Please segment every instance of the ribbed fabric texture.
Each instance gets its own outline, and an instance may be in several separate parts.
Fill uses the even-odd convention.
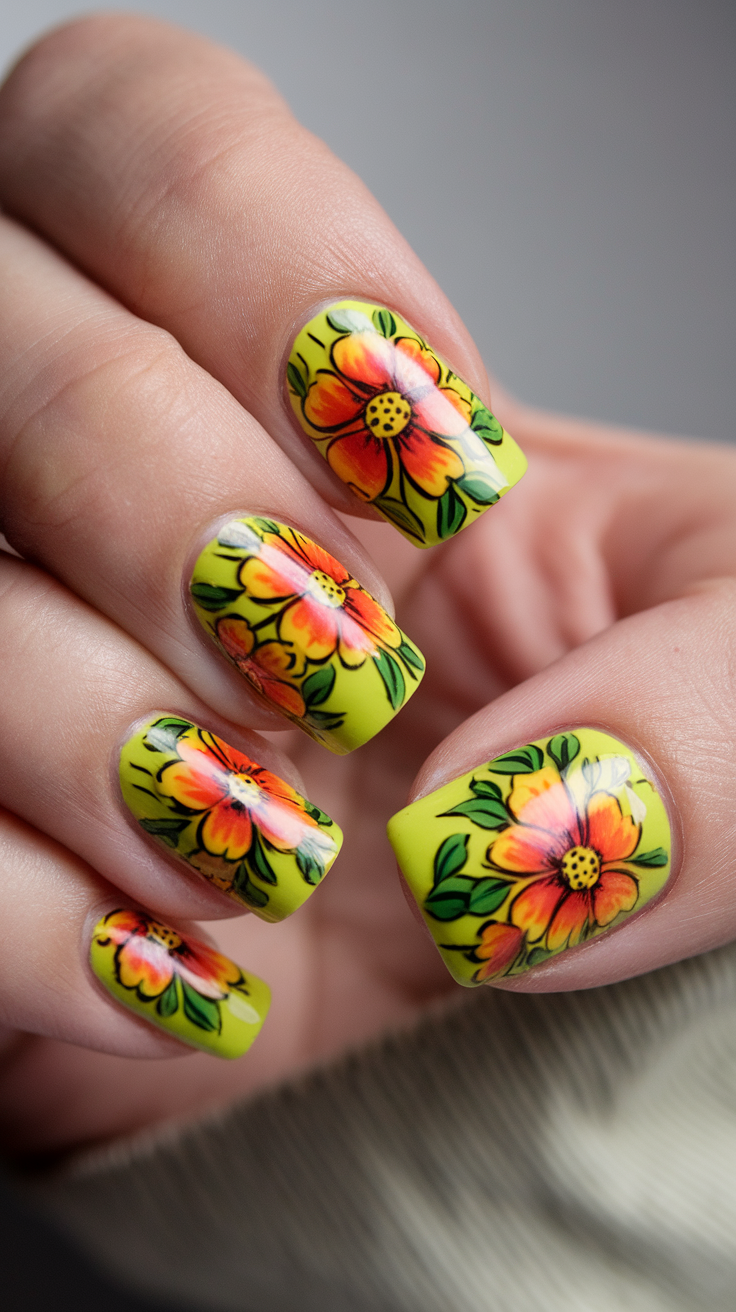
[[[458,1008],[336,1065],[156,1144],[120,1148],[40,1187],[36,1195],[78,1242],[125,1280],[176,1304],[234,1312],[669,1312],[732,1312],[736,1305],[736,948],[728,948],[633,981],[585,993],[526,996],[485,989],[463,998]]]

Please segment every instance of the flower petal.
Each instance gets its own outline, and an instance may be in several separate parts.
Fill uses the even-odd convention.
[[[551,871],[557,854],[558,845],[554,837],[545,831],[526,826],[512,825],[502,833],[491,845],[488,851],[488,858],[493,865],[510,872],[529,875],[543,873]]]
[[[332,358],[336,367],[346,378],[364,385],[368,389],[384,389],[393,385],[394,380],[396,351],[394,345],[377,332],[365,332],[353,333],[335,342],[332,351]]]
[[[566,789],[554,767],[545,767],[538,771],[528,774],[514,776],[513,785],[508,801],[511,811],[521,823],[547,830],[554,838],[554,850],[559,859],[569,847],[577,845],[581,840],[577,813]]]
[[[277,539],[279,545],[265,542],[258,556],[248,558],[240,568],[239,575],[240,581],[250,596],[263,601],[279,600],[301,593],[306,589],[311,571],[308,566],[283,542]]]
[[[510,915],[512,923],[520,929],[527,931],[529,941],[533,942],[543,937],[554,915],[561,898],[565,896],[558,880],[554,877],[535,880],[519,893],[512,903]]]
[[[523,940],[523,932],[513,925],[491,922],[482,930],[480,946],[475,949],[475,956],[484,962],[476,974],[476,979],[480,981],[503,973],[512,963],[520,951]]]
[[[228,791],[227,768],[203,746],[197,746],[183,737],[176,746],[182,759],[163,766],[156,791],[195,811],[207,810],[222,801]]]
[[[633,853],[639,841],[641,830],[629,816],[624,816],[616,798],[609,794],[600,792],[593,795],[588,805],[587,814],[587,835],[588,845],[594,848],[600,855],[603,862],[608,862],[624,859]]]
[[[566,946],[571,947],[576,945],[579,941],[586,923],[591,916],[590,892],[569,892],[559,907],[551,924],[546,944],[550,950],[557,950]]]
[[[279,635],[284,641],[293,643],[309,660],[319,662],[333,654],[337,646],[338,634],[338,612],[308,597],[303,597],[298,601],[291,604],[282,612],[279,624]]]
[[[236,662],[249,656],[255,642],[255,638],[249,625],[244,619],[231,615],[220,618],[216,624],[216,636],[230,658]]]
[[[433,389],[430,393],[412,402],[412,409],[415,422],[422,430],[450,438],[459,438],[469,430],[470,406],[452,389]]]
[[[386,443],[376,439],[363,425],[359,432],[333,440],[327,451],[327,460],[337,476],[364,500],[372,501],[384,491],[389,475],[389,460]]]
[[[638,898],[638,885],[636,880],[624,871],[603,869],[597,884],[592,891],[594,916],[597,924],[602,926],[610,924],[620,912],[632,910]]]
[[[428,495],[435,498],[441,497],[447,489],[449,479],[461,477],[464,472],[464,464],[455,451],[429,437],[412,423],[399,436],[396,443],[398,456],[407,473],[414,483]]]
[[[200,826],[199,835],[199,842],[210,854],[224,857],[233,861],[239,860],[250,849],[252,838],[252,825],[250,813],[241,803],[228,798],[208,812]]]
[[[401,645],[402,635],[395,623],[379,603],[358,584],[347,589],[344,610],[363,629],[387,645],[397,648]]]
[[[336,374],[328,371],[319,371],[315,382],[311,385],[304,403],[304,413],[307,420],[313,427],[328,431],[333,431],[353,422],[365,404],[364,398],[357,397]]]
[[[156,997],[163,993],[173,977],[174,970],[169,953],[165,947],[147,937],[143,934],[133,934],[117,952],[117,971],[120,982],[124,987],[137,990],[141,997]]]
[[[415,339],[407,338],[400,338],[395,340],[394,369],[394,380],[397,390],[406,396],[419,387],[423,391],[429,382],[436,389],[441,373],[439,363],[433,353]]]
[[[338,585],[343,586],[352,579],[347,569],[321,546],[294,529],[286,528],[278,535],[266,534],[264,541],[267,547],[279,547],[283,550],[284,542],[288,545],[290,552],[303,563],[308,575],[315,571],[321,571],[333,579]]]
[[[241,973],[234,963],[213,948],[196,940],[184,940],[181,947],[172,953],[172,960],[177,973],[202,994],[216,1000],[223,998],[228,994],[230,985],[240,981]]]

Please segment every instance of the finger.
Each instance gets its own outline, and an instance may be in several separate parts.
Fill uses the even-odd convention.
[[[269,990],[264,983],[188,933],[161,923],[137,908],[120,905],[120,894],[77,858],[9,813],[0,811],[0,862],[3,880],[3,950],[0,956],[0,1018],[8,1028],[123,1056],[157,1058],[182,1055],[182,1043],[227,1058],[241,1056],[258,1035],[269,1008]],[[111,997],[126,1009],[110,1005]]]
[[[279,727],[274,711],[287,716],[331,749],[342,753],[362,744],[390,721],[418,685],[424,662],[384,609],[355,579],[354,570],[390,605],[386,587],[354,539],[264,431],[161,330],[142,323],[18,226],[0,219],[0,369],[5,380],[0,400],[0,512],[6,535],[18,551],[37,560],[140,640],[224,716],[253,725]],[[227,561],[220,531],[239,505],[265,511],[238,555],[231,540]],[[201,630],[185,603],[193,563],[208,540],[211,548],[199,561],[195,591]],[[266,552],[270,583],[255,578],[247,560]],[[203,630],[239,673],[231,676],[201,639]],[[291,532],[294,520],[317,540]]]
[[[524,459],[487,409],[488,384],[476,351],[448,302],[359,181],[297,123],[261,74],[230,53],[176,29],[130,16],[103,16],[77,23],[48,37],[16,67],[0,100],[0,197],[6,208],[43,233],[144,318],[163,326],[257,418],[325,496],[344,509],[371,503],[416,545],[428,546],[468,526],[522,476]],[[286,393],[287,357],[290,401],[307,441],[292,419]],[[338,490],[343,482],[354,495],[349,502]]]
[[[682,597],[621,621],[477,714],[452,735],[426,766],[415,788],[419,798],[393,818],[388,829],[403,872],[452,973],[464,984],[501,981],[508,987],[542,991],[595,986],[634,975],[725,943],[736,935],[733,793],[736,776],[733,718],[734,582],[727,580],[701,585]]]
[[[0,719],[4,754],[0,771],[0,803],[78,855],[118,888],[163,916],[204,919],[230,915],[245,908],[270,921],[283,919],[308,899],[336,858],[342,837],[332,820],[297,791],[299,780],[286,758],[255,734],[240,734],[233,743],[231,726],[220,722],[148,654],[107,621],[28,564],[0,556],[0,660],[5,684]]]

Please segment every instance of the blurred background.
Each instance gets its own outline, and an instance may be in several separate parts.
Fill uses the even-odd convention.
[[[238,50],[268,72],[298,116],[365,180],[463,315],[491,370],[507,387],[528,402],[602,420],[719,440],[733,441],[736,386],[733,351],[736,298],[734,248],[736,154],[733,149],[736,7],[727,0],[390,0],[155,0],[126,7],[186,25]],[[96,1308],[143,1310],[143,1304],[114,1291],[8,1195],[0,1194],[0,1256],[5,1312]],[[7,66],[41,31],[81,11],[64,0],[0,0],[0,65]]]

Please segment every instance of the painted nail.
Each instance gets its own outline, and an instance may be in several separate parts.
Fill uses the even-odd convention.
[[[249,516],[226,524],[198,558],[190,587],[194,608],[206,632],[262,698],[297,724],[313,738],[336,753],[345,754],[372,738],[396,715],[418,686],[426,667],[422,655],[377,602],[330,553],[296,530],[269,519]]]
[[[584,728],[534,741],[494,759],[405,808],[389,821],[388,834],[402,871],[449,970],[458,982],[467,986],[518,974],[623,922],[659,894],[670,874],[671,834],[665,806],[652,780],[628,747],[602,731]]]
[[[527,462],[515,442],[472,391],[398,314],[371,303],[345,299],[323,310],[305,325],[294,342],[287,367],[288,392],[297,420],[335,472],[359,499],[371,503],[415,545],[426,548],[449,538],[471,523],[522,478]]]
[[[95,926],[90,948],[90,963],[95,974],[112,996],[137,1014],[191,1046],[224,1058],[238,1058],[250,1047],[262,1027],[270,1006],[270,990],[262,980],[241,970],[235,963],[214,949],[135,909],[118,909],[104,916]]]
[[[269,922],[280,921],[296,910],[314,891],[338,855],[343,837],[338,825],[284,781],[212,733],[176,716],[154,718],[128,738],[121,751],[119,772],[123,799],[143,830],[221,890]]]

